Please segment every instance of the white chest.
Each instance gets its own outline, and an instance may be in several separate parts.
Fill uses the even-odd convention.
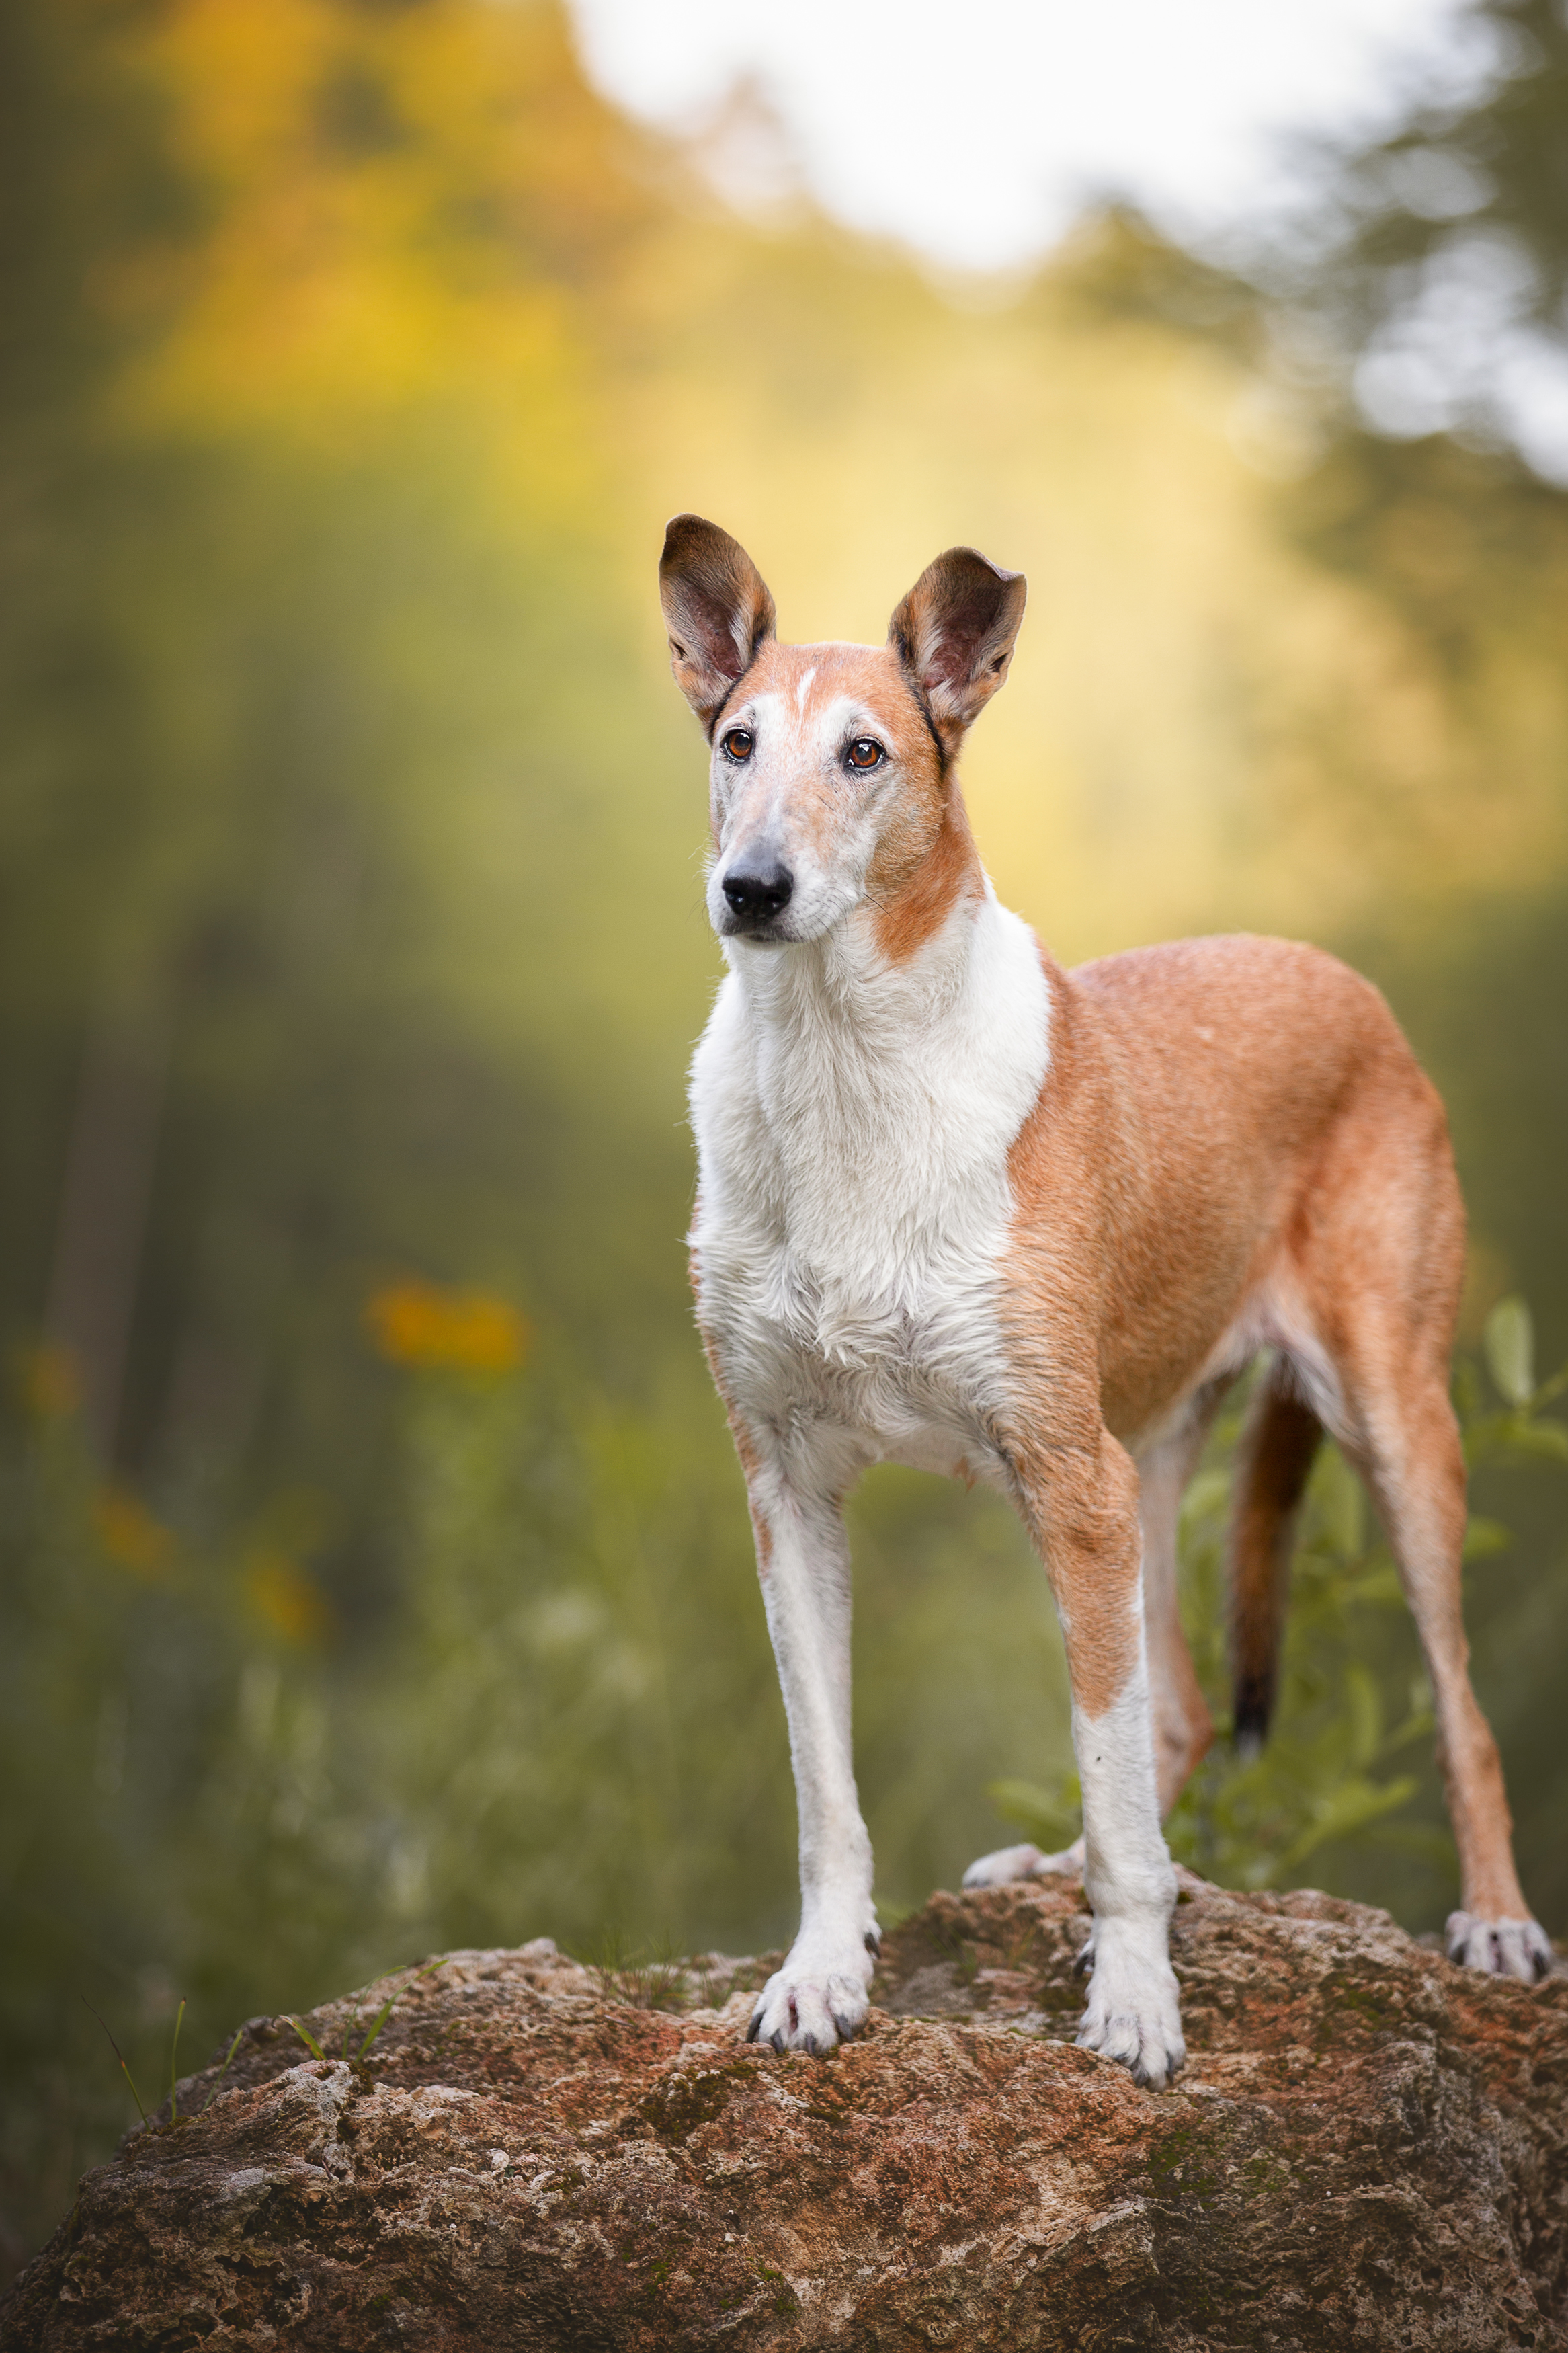
[[[858,1431],[868,1452],[947,1469],[984,1443],[980,1430],[998,1382],[994,1288],[1012,1214],[1007,1151],[1037,1096],[1047,1065],[1048,998],[1034,935],[988,896],[979,909],[962,908],[921,954],[899,968],[876,962],[849,925],[820,942],[784,948],[739,947],[692,1066],[691,1107],[700,1155],[700,1205],[693,1229],[704,1325],[719,1345],[736,1403],[767,1421],[815,1414]]]

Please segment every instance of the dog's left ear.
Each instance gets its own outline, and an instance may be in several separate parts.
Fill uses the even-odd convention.
[[[720,527],[693,513],[674,516],[668,525],[659,569],[661,603],[669,637],[673,674],[707,733],[736,681],[749,670],[762,643],[774,633],[775,607],[770,592],[745,550]]]
[[[889,638],[925,701],[950,757],[980,710],[1005,680],[1026,604],[1026,577],[995,565],[975,549],[959,545],[936,557],[897,607],[889,623]]]

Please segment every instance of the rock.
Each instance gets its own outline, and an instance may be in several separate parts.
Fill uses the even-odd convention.
[[[1077,1883],[1061,1878],[932,1900],[888,1938],[866,2032],[826,2062],[744,2044],[752,1993],[778,1957],[614,1975],[578,1967],[543,1939],[513,1951],[462,1952],[301,2021],[325,2056],[311,2058],[289,2021],[252,2020],[221,2084],[216,2066],[180,2087],[180,2119],[131,2134],[113,2162],[85,2177],[71,2217],[19,2280],[0,2317],[5,2348],[1454,2348],[1568,2347],[1568,1975],[1531,1989],[1461,1971],[1371,1910],[1314,1894],[1235,1896],[1187,1878],[1173,1931],[1191,2058],[1176,2089],[1155,2096],[1070,2042],[1082,1989],[1071,1968],[1088,1926]],[[402,1985],[382,2031],[359,2053],[380,2005]]]

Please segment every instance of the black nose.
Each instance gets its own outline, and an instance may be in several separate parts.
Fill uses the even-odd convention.
[[[793,891],[793,875],[781,864],[751,872],[731,871],[726,877],[722,888],[727,903],[736,915],[755,920],[766,920],[775,915],[789,902]]]

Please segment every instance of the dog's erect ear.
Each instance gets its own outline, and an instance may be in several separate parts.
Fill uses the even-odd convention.
[[[668,522],[659,568],[661,603],[669,636],[673,675],[689,702],[709,732],[715,717],[737,681],[749,670],[762,643],[774,633],[775,610],[772,596],[745,550],[718,526],[695,514],[682,513]]]
[[[936,557],[892,614],[889,638],[925,700],[950,756],[970,723],[1005,679],[1026,604],[1026,584],[1024,575],[999,568],[973,548],[958,546]]]

